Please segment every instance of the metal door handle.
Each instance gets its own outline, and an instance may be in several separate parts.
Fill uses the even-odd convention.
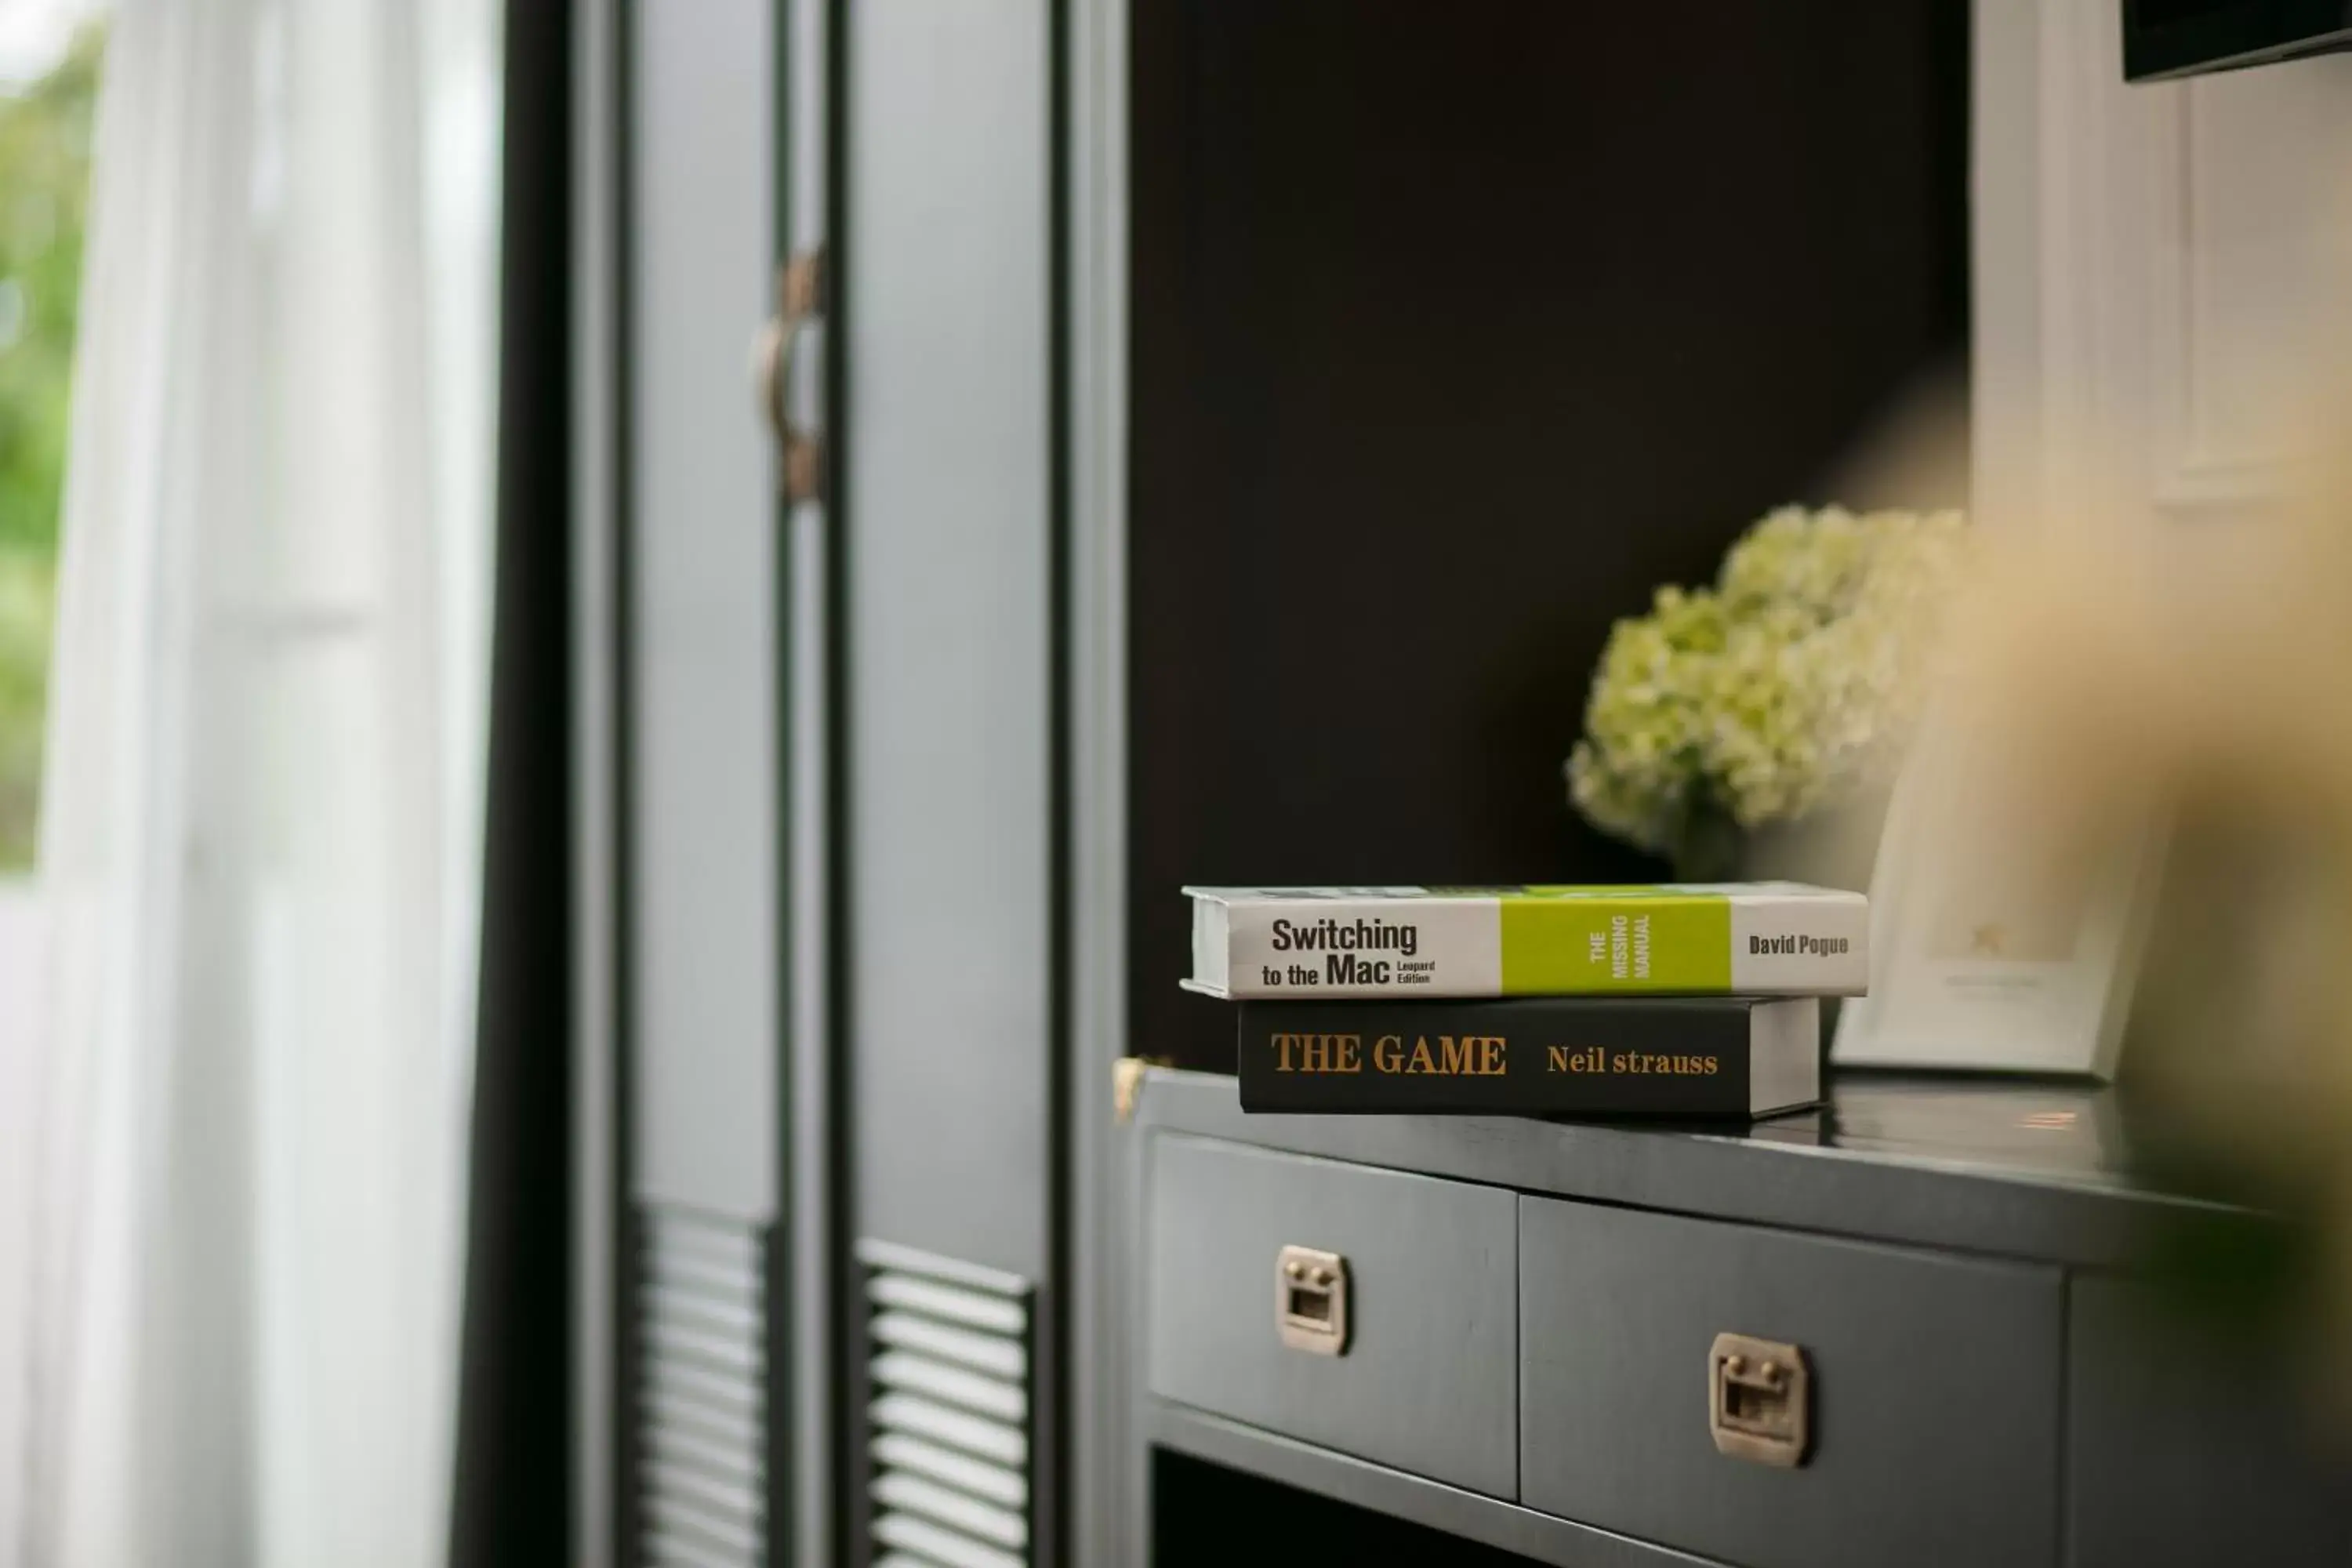
[[[778,269],[776,313],[762,326],[755,348],[755,377],[760,404],[778,448],[780,482],[786,500],[796,502],[819,499],[822,495],[823,448],[820,436],[793,425],[789,407],[792,364],[803,328],[823,311],[823,252],[814,249],[797,253]]]

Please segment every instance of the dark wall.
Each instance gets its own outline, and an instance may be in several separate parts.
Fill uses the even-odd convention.
[[[1614,618],[1643,610],[1656,583],[1704,579],[1748,521],[1809,489],[1895,391],[1966,339],[1965,0],[1710,0],[1706,4],[1407,4],[1401,0],[1139,1],[1134,12],[1131,513],[1131,1050],[1230,1068],[1230,1021],[1218,1006],[1174,991],[1188,957],[1181,882],[1610,880],[1655,877],[1660,868],[1586,829],[1566,807],[1560,765],[1578,733],[1589,675]]]

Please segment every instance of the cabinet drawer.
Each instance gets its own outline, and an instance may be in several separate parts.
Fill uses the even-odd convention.
[[[1958,1258],[1634,1211],[1532,1198],[1521,1200],[1522,1501],[1543,1511],[1760,1568],[1881,1568],[1885,1564],[2049,1564],[2054,1556],[2063,1292],[2059,1270]],[[1800,1347],[1810,1388],[1806,1458],[1793,1468],[1721,1453],[1711,1432],[1717,1336],[1728,1332]]]
[[[1154,1394],[1492,1496],[1513,1497],[1517,1479],[1516,1196],[1507,1191],[1263,1151],[1180,1135],[1160,1134],[1150,1150],[1148,1253],[1148,1383]],[[1328,1354],[1286,1343],[1279,1321],[1283,1250],[1295,1246],[1343,1258],[1348,1331],[1343,1353]]]

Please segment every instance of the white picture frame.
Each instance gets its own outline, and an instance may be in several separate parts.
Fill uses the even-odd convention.
[[[2014,898],[1970,903],[2026,858],[1968,808],[2000,760],[1982,753],[1980,738],[1930,727],[1914,749],[1890,805],[1871,887],[1871,988],[1842,1006],[1831,1054],[1833,1066],[2082,1076],[2109,1081],[2115,1074],[2161,865],[2162,817],[2153,801],[2103,811],[2100,845],[2063,878],[2068,891],[2021,904]]]

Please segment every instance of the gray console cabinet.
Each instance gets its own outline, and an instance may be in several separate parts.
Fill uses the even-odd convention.
[[[1828,1110],[1730,1134],[1469,1119],[1244,1117],[1230,1078],[1152,1069],[1124,1132],[1134,1226],[1128,1336],[1139,1350],[1134,1444],[1164,1447],[1549,1563],[1826,1568],[2352,1563],[2352,1494],[2276,1373],[2215,1360],[2162,1313],[2163,1297],[2131,1268],[2158,1226],[2267,1225],[2266,1219],[2141,1189],[2123,1173],[2108,1091],[2046,1085],[1845,1084]],[[1727,1332],[1800,1348],[1811,1386],[1802,1463],[1785,1467],[1719,1452],[1713,1433],[1715,1337]],[[1284,1342],[1276,1270],[1292,1245],[1346,1258],[1353,1337],[1336,1358]],[[1149,1562],[1149,1520],[1138,1519],[1121,1560]]]

